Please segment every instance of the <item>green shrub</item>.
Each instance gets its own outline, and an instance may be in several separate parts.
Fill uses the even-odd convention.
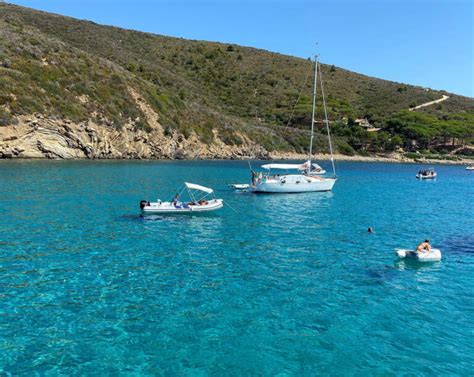
[[[206,144],[210,144],[213,142],[214,138],[213,127],[212,123],[209,121],[202,125],[200,125],[195,127],[195,132],[197,133],[198,137],[202,142]]]
[[[173,132],[173,128],[169,125],[164,127],[164,135],[170,137],[168,136],[172,136]]]
[[[407,158],[414,159],[420,158],[420,154],[415,153],[411,152],[407,152],[406,154],[405,152],[403,156]]]
[[[0,109],[0,126],[7,126],[11,124],[12,118],[10,114],[1,108]]]
[[[187,139],[191,136],[192,132],[192,130],[184,125],[181,125],[178,130],[179,134],[180,133]]]
[[[227,145],[231,146],[235,145],[239,146],[243,144],[243,142],[242,138],[237,135],[233,130],[228,129],[224,129],[219,132],[219,136],[222,141]]]
[[[140,130],[144,130],[146,132],[150,132],[152,131],[152,127],[144,120],[140,118],[135,124],[135,127]]]
[[[352,156],[355,155],[356,152],[355,151],[346,141],[342,140],[338,140],[336,141],[335,150],[344,155]]]

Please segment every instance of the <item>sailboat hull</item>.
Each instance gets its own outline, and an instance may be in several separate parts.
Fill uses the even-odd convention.
[[[272,179],[266,179],[256,182],[251,187],[251,191],[257,193],[293,193],[316,192],[320,192],[331,191],[337,179],[335,178],[330,178],[310,177],[302,175],[287,175]]]

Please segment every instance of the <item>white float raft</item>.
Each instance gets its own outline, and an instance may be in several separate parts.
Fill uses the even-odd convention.
[[[248,190],[250,186],[249,184],[229,184],[228,187],[230,187],[236,190]]]
[[[395,252],[396,256],[401,259],[405,259],[404,258],[416,260],[420,262],[432,262],[441,260],[441,251],[438,249],[431,249],[431,251],[426,251],[420,252],[412,250],[400,249],[396,249]]]

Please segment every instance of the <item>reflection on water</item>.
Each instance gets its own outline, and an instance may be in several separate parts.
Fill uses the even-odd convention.
[[[334,196],[334,192],[320,192],[318,193],[303,193],[295,194],[297,193],[285,194],[257,194],[249,193],[249,195],[253,195],[255,199],[260,201],[262,207],[270,207],[276,210],[289,209],[293,209],[297,211],[314,210],[320,205],[330,205],[330,201]]]
[[[399,259],[394,262],[395,269],[403,270],[420,270],[439,271],[441,266],[442,261],[422,262],[414,259],[406,258],[404,259]]]

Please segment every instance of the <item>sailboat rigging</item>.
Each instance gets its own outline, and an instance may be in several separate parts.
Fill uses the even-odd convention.
[[[315,59],[312,104],[311,131],[310,139],[309,154],[308,160],[301,164],[268,164],[262,165],[262,168],[269,171],[265,173],[252,171],[252,177],[250,187],[251,191],[257,193],[289,193],[310,192],[331,191],[337,179],[334,160],[332,143],[325,99],[321,67],[318,60],[320,56],[316,55]],[[326,173],[319,165],[312,162],[313,152],[314,130],[316,111],[316,102],[318,75],[320,84],[325,119],[324,122],[326,126],[333,173],[333,177],[323,177],[322,174]],[[274,174],[270,174],[270,170],[286,170],[284,171],[296,170],[296,173]]]

